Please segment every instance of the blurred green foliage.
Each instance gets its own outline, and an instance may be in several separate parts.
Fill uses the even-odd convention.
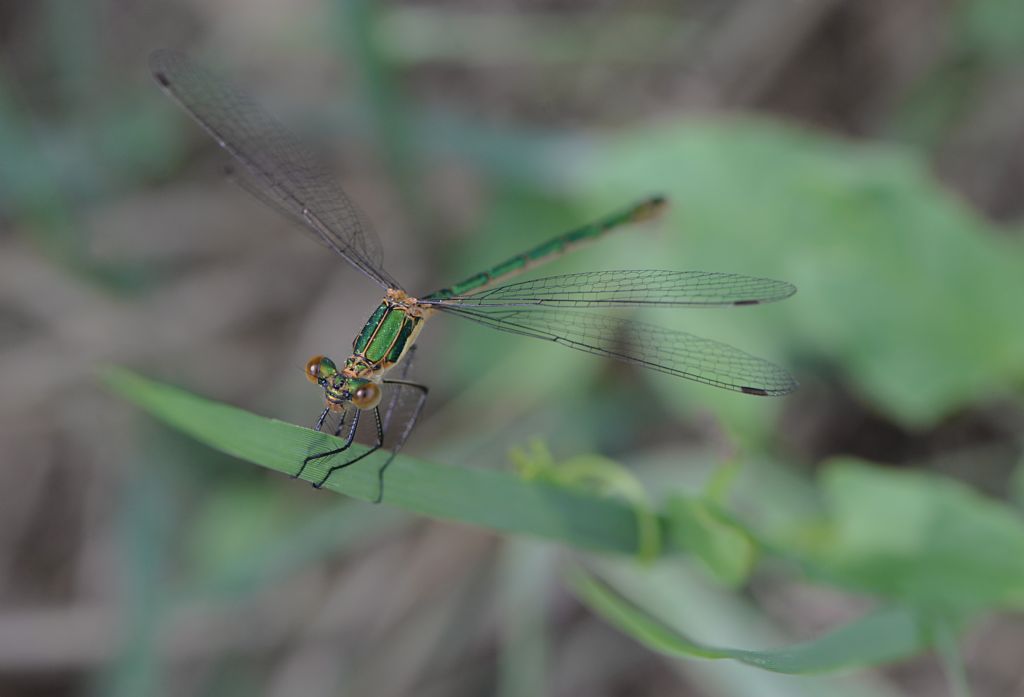
[[[845,459],[824,467],[821,478],[826,507],[824,520],[813,516],[792,525],[787,536],[762,539],[763,552],[800,563],[813,579],[874,596],[897,605],[800,646],[766,652],[711,647],[691,639],[647,614],[642,607],[619,600],[609,588],[583,574],[573,584],[578,594],[599,613],[652,648],[672,654],[708,658],[732,658],[777,672],[809,673],[899,658],[932,644],[938,636],[981,612],[1005,607],[1019,608],[1024,597],[1024,524],[1008,507],[985,500],[962,485],[926,473],[900,473]],[[747,579],[753,566],[759,534],[718,507],[728,493],[717,478],[712,480],[714,498],[669,496],[663,520],[646,511],[647,503],[635,480],[605,458],[581,457],[556,467],[547,451],[535,446],[533,454],[516,456],[535,484],[523,485],[472,470],[435,467],[399,456],[387,479],[387,501],[424,513],[558,540],[586,548],[625,552],[620,540],[632,537],[632,548],[643,561],[653,558],[647,523],[666,526],[668,549],[690,553],[721,583],[734,586]],[[292,427],[261,419],[119,371],[107,378],[115,389],[164,420],[218,448],[283,471],[298,462],[313,440],[329,437]],[[244,540],[267,539],[282,523],[264,515],[244,524],[256,511],[236,494],[231,497],[224,524],[204,527],[213,564],[233,568],[232,556],[252,557]],[[636,521],[621,515],[611,521],[609,509],[545,489],[550,485],[624,496],[638,510]],[[327,487],[344,492],[352,475],[373,479],[362,466],[328,481]],[[216,530],[239,532],[224,547],[216,538]],[[642,576],[645,572],[635,568],[625,573]],[[207,516],[222,511],[207,507]]]
[[[738,587],[748,579],[754,567],[757,555],[757,547],[749,532],[726,515],[712,502],[704,498],[675,496],[666,503],[666,515],[669,521],[670,531],[669,536],[677,549],[692,554],[720,582],[727,586]]]
[[[574,591],[593,609],[614,624],[654,650],[679,657],[713,659],[731,658],[755,667],[774,672],[797,674],[811,674],[890,661],[910,655],[928,645],[928,639],[910,612],[894,608],[888,608],[872,614],[813,641],[762,651],[717,647],[693,640],[664,621],[646,613],[592,577],[580,573],[570,580]]]
[[[819,476],[826,507],[825,518],[810,517],[792,528],[790,536],[760,541],[764,554],[798,562],[813,580],[877,598],[885,608],[804,644],[762,652],[710,646],[685,636],[685,623],[674,627],[665,617],[665,601],[650,588],[642,572],[617,565],[609,586],[586,575],[577,575],[572,585],[584,601],[618,627],[654,649],[674,655],[709,658],[732,657],[773,671],[806,673],[894,660],[932,645],[956,654],[954,635],[978,615],[1000,609],[1019,609],[1024,591],[1024,523],[1018,513],[951,480],[921,472],[895,472],[845,458],[828,464]],[[679,501],[670,501],[668,514],[673,523],[673,542],[703,560],[718,582],[729,582],[727,570],[749,560],[749,552],[736,539],[756,540],[757,533],[732,524],[730,536],[705,523],[701,535],[692,534],[693,524],[679,530]],[[697,504],[689,502],[685,520],[693,520]],[[680,573],[666,566],[662,571],[669,578]]]
[[[926,428],[971,403],[1016,391],[1024,381],[1024,323],[1020,322],[1019,298],[1024,297],[1024,253],[1019,242],[980,220],[935,183],[920,157],[898,149],[847,143],[777,124],[740,120],[713,124],[673,124],[611,139],[582,157],[572,168],[591,201],[604,201],[621,191],[665,190],[673,204],[666,227],[672,231],[664,243],[667,252],[690,267],[784,278],[798,285],[798,295],[776,308],[764,308],[741,318],[736,313],[687,313],[686,326],[701,334],[721,335],[725,322],[737,328],[726,336],[740,346],[768,346],[809,367],[827,365],[838,371],[874,408],[907,427]]]
[[[842,458],[826,464],[819,475],[827,509],[826,519],[810,545],[786,545],[808,561],[812,575],[853,590],[889,598],[933,616],[962,617],[993,609],[1020,609],[1024,600],[1024,522],[1017,511],[982,496],[952,480],[922,472],[893,472]]]
[[[969,51],[979,57],[991,62],[1004,63],[1022,58],[1024,50],[1020,40],[1024,27],[1024,7],[1013,0],[981,0],[959,4],[956,11],[958,15],[956,25],[963,50]]]

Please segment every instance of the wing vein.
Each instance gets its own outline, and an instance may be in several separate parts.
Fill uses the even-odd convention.
[[[399,287],[393,278],[383,270],[380,243],[365,218],[336,182],[325,165],[303,144],[245,93],[230,82],[212,74],[189,60],[184,54],[169,50],[159,50],[150,55],[150,66],[160,86],[174,100],[227,152],[243,166],[244,174],[240,183],[258,198],[293,217],[318,240],[383,287]]]
[[[506,332],[548,340],[588,353],[599,355],[722,388],[756,395],[775,396],[787,394],[796,389],[797,384],[787,371],[771,362],[746,353],[727,344],[706,339],[684,332],[672,330],[623,318],[564,309],[489,307],[472,307],[440,304],[439,309]]]
[[[643,269],[582,272],[511,283],[474,294],[424,301],[429,304],[469,307],[510,307],[541,306],[567,308],[651,306],[686,307],[717,307],[751,305],[779,301],[792,295],[796,289],[791,284],[781,281],[724,273],[697,271],[676,271]]]

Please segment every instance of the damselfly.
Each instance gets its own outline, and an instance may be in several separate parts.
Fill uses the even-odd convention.
[[[313,486],[321,487],[334,473],[383,448],[386,456],[378,469],[378,500],[382,496],[384,471],[407,440],[426,399],[428,387],[407,379],[414,343],[426,320],[439,313],[462,317],[502,331],[548,340],[576,349],[711,385],[752,395],[777,396],[792,392],[797,384],[784,369],[720,342],[588,310],[642,306],[675,307],[715,307],[753,305],[785,299],[796,291],[791,284],[775,280],[703,271],[633,270],[592,271],[507,283],[508,279],[596,239],[621,226],[650,219],[665,206],[663,197],[652,197],[602,219],[556,237],[451,286],[423,296],[411,297],[383,267],[380,243],[366,221],[317,157],[235,85],[204,70],[178,51],[160,50],[151,55],[150,66],[157,81],[237,162],[233,177],[248,191],[289,218],[384,289],[384,297],[354,340],[352,353],[341,365],[322,355],[312,357],[305,366],[306,378],[323,388],[326,404],[314,428],[321,431],[330,413],[338,415],[335,436],[348,428],[342,446],[308,456],[297,468],[296,477],[314,460],[339,457]],[[373,418],[374,436],[369,450],[352,457],[344,456],[354,442],[361,418]],[[398,378],[388,376],[399,365]]]

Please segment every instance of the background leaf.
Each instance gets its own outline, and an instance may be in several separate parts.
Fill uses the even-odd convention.
[[[605,140],[568,168],[594,201],[608,201],[613,192],[665,191],[672,205],[663,224],[665,246],[688,267],[789,279],[800,292],[787,302],[748,313],[687,313],[685,326],[699,334],[726,339],[748,350],[838,364],[848,380],[877,409],[909,427],[926,427],[985,394],[999,393],[1024,382],[1024,334],[1017,299],[1024,296],[1024,253],[1019,240],[1007,238],[964,208],[935,183],[921,159],[906,151],[856,146],[772,123],[734,120],[724,122],[672,124]],[[708,395],[722,405],[728,401],[720,395]]]
[[[914,653],[929,643],[927,637],[910,611],[896,608],[884,609],[842,627],[815,640],[775,649],[758,651],[714,646],[695,641],[622,598],[606,585],[579,570],[570,580],[573,590],[582,601],[612,624],[654,650],[677,657],[712,659],[730,658],[766,670],[783,673],[810,674],[895,660]]]
[[[669,522],[669,539],[681,548],[695,555],[718,580],[724,584],[736,586],[744,582],[752,571],[755,562],[757,551],[754,541],[745,529],[721,513],[715,504],[700,498],[687,498],[676,496],[668,501],[665,509]]]
[[[831,582],[855,589],[885,596],[930,613],[953,616],[995,607],[1020,608],[1024,602],[1024,523],[1018,513],[946,478],[921,472],[899,472],[875,467],[857,460],[844,459],[832,461],[822,472],[821,481],[829,515],[813,547],[804,550],[807,560]]]

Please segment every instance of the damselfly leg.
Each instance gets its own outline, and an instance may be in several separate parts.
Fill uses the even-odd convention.
[[[355,412],[352,418],[348,434],[345,442],[341,447],[306,457],[297,472],[291,478],[300,478],[306,467],[311,461],[334,455],[342,452],[348,449],[354,441],[358,427],[359,419],[359,411],[354,409],[354,407],[348,407]],[[337,425],[334,427],[333,434],[336,438],[339,436],[345,424],[346,411],[342,411]],[[319,418],[314,430],[321,431],[330,410],[326,408]],[[313,484],[317,488],[321,488],[323,481],[319,485]]]
[[[379,407],[374,407],[372,411],[374,416],[376,428],[376,440],[367,451],[343,463],[331,466],[324,475],[319,482],[313,484],[314,488],[321,489],[334,472],[348,467],[376,452],[384,443],[384,430]],[[309,461],[336,455],[347,450],[354,440],[361,414],[361,410],[355,410],[352,419],[349,435],[344,445],[336,449],[305,458],[303,468]]]

